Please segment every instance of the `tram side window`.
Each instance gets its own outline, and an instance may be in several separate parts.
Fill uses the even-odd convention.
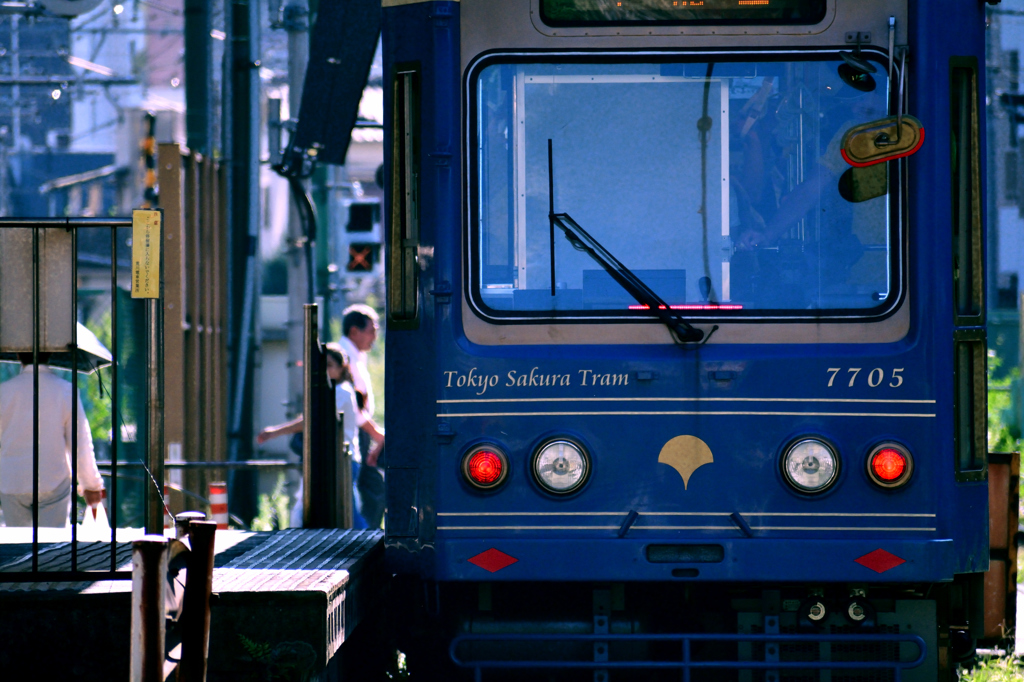
[[[953,255],[955,312],[958,326],[983,324],[984,308],[984,294],[982,257],[980,189],[980,161],[977,68],[977,60],[972,57],[953,57],[950,62],[951,86],[951,142],[954,249]]]
[[[471,198],[472,294],[483,310],[498,317],[582,317],[643,315],[643,306],[609,276],[601,263],[556,228],[553,243],[549,206],[573,220],[672,307],[701,315],[764,315],[820,317],[835,314],[866,314],[892,304],[900,283],[893,281],[897,253],[886,163],[851,179],[839,148],[844,133],[852,127],[888,115],[888,86],[881,68],[872,90],[850,88],[839,75],[839,57],[818,60],[697,63],[520,62],[487,64],[476,71],[471,123],[476,137]]]
[[[398,69],[395,75],[393,97],[394,108],[393,115],[391,198],[392,203],[389,224],[389,245],[388,252],[390,272],[388,291],[390,320],[401,326],[413,323],[417,316],[418,274],[417,254],[419,242],[419,193],[418,180],[419,176],[417,126],[419,116],[418,101],[418,72],[414,69]]]
[[[987,353],[984,335],[973,330],[963,330],[955,343],[955,357],[954,378],[956,389],[954,406],[955,418],[954,426],[957,480],[977,480],[984,475],[987,462]]]
[[[984,323],[984,300],[980,190],[979,96],[977,75],[978,65],[975,57],[954,57],[950,59],[951,147],[951,165],[953,233],[954,308],[955,324],[960,328],[955,333],[955,438],[957,479],[964,481],[984,480],[987,460],[987,356]]]

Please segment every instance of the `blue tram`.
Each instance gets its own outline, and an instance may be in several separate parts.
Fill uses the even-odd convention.
[[[823,680],[948,680],[978,633],[989,556],[985,389],[983,3],[915,0],[463,0],[457,3],[384,0],[387,220],[388,562],[402,579],[410,668],[421,677],[521,675],[523,668],[564,679]]]

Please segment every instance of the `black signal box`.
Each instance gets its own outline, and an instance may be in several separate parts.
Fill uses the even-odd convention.
[[[349,220],[346,226],[346,232],[372,232],[375,223],[379,222],[380,216],[380,204],[374,203],[354,203],[349,206]]]

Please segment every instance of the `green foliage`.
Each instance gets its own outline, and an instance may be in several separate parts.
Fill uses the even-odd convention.
[[[385,335],[383,326],[378,334],[378,338],[372,349],[368,353],[368,365],[375,402],[373,420],[383,428],[385,413],[385,345],[384,341]]]
[[[111,438],[113,425],[112,424],[111,396],[110,392],[112,372],[109,368],[105,368],[86,376],[86,392],[83,398],[83,406],[88,417],[94,442],[108,442]],[[112,348],[111,315],[108,310],[97,322],[87,321],[86,326],[106,348]]]
[[[241,663],[249,663],[248,670],[236,670],[242,675],[236,675],[231,679],[242,679],[263,680],[267,682],[306,682],[313,678],[312,669],[316,659],[316,652],[308,643],[300,641],[284,642],[272,646],[268,643],[257,642],[239,633],[239,640],[245,653]]]
[[[407,680],[412,679],[407,667],[406,655],[402,652],[396,650],[393,657],[389,657],[388,664],[388,669],[384,672],[387,678],[393,680]]]
[[[994,379],[993,375],[1001,364],[1001,359],[991,353],[988,359],[988,440],[989,450],[995,452],[1010,452],[1019,450],[1021,438],[1021,430],[1019,420],[1014,418],[1013,411],[1014,407],[1013,392],[1020,390],[1021,374],[1019,367],[1014,367],[1004,379]]]
[[[285,477],[283,473],[278,476],[274,490],[270,495],[264,494],[259,495],[258,502],[258,515],[252,520],[251,530],[262,531],[282,530],[289,527],[290,509],[290,497],[283,492],[285,484]]]
[[[992,658],[988,657],[981,658],[976,666],[971,670],[964,673],[961,677],[961,682],[1019,682],[1024,679],[1024,664],[1018,659],[1009,656]]]
[[[238,635],[240,642],[248,657],[257,662],[262,662],[267,660],[271,654],[272,648],[268,643],[258,643],[239,633]]]

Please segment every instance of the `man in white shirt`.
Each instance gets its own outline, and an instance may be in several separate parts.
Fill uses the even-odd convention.
[[[365,402],[361,409],[371,417],[374,410],[374,400],[368,365],[368,352],[375,343],[379,326],[379,317],[372,308],[364,304],[354,304],[344,309],[343,314],[342,329],[343,335],[339,342],[349,359],[354,389],[365,396]]]
[[[57,377],[45,363],[49,354],[40,353],[38,372],[39,407],[38,418],[39,457],[38,490],[39,509],[38,522],[40,527],[67,527],[71,506],[71,441],[76,422],[72,408],[72,383]],[[23,365],[21,374],[0,384],[0,505],[6,526],[31,526],[33,497],[33,398],[35,370],[30,352],[18,355]],[[104,485],[96,464],[90,428],[82,403],[79,399],[77,425],[77,473],[79,486],[88,505],[98,504],[103,498]]]
[[[343,336],[338,343],[348,356],[355,390],[364,397],[360,409],[366,419],[372,419],[374,400],[368,365],[367,353],[376,341],[380,318],[370,306],[363,304],[353,304],[343,311],[342,328]],[[357,485],[362,505],[360,512],[371,529],[380,528],[385,509],[384,471],[377,465],[378,456],[383,445],[375,443],[371,445],[369,434],[360,430],[360,443],[363,456],[357,479]]]

